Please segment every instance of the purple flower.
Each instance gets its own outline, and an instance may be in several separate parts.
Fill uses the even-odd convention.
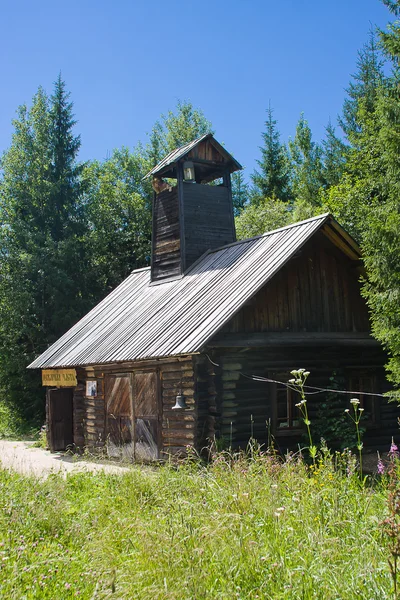
[[[392,457],[398,456],[398,448],[396,444],[394,442],[393,437],[392,440],[391,446],[389,451],[389,455]]]
[[[379,475],[385,474],[384,473],[385,471],[385,467],[381,459],[379,458],[377,465],[377,471]]]

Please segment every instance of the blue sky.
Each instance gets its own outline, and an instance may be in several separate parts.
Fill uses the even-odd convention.
[[[146,141],[146,135],[160,114],[174,108],[178,99],[191,101],[212,121],[217,137],[250,172],[255,167],[267,107],[270,100],[284,142],[293,135],[300,113],[304,112],[316,139],[322,139],[329,117],[334,123],[340,110],[351,73],[355,70],[357,52],[366,40],[371,24],[384,27],[392,16],[379,0],[246,0],[185,0],[129,0],[71,0],[67,2],[14,0],[1,0],[2,26],[1,38],[0,153],[11,144],[12,122],[18,104],[29,103],[39,84],[50,92],[60,69],[70,91],[78,124],[75,131],[82,136],[81,159],[104,159],[115,147],[133,146],[139,141]]]

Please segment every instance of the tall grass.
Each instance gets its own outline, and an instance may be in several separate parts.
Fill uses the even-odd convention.
[[[157,468],[135,466],[125,475],[79,473],[67,476],[53,475],[43,482],[0,470],[0,597],[10,599],[160,599],[188,600],[209,599],[377,599],[392,598],[392,582],[387,566],[387,553],[379,524],[387,511],[385,485],[362,486],[347,455],[337,455],[336,464],[325,451],[310,468],[294,456],[282,461],[274,456],[253,450],[248,456],[219,453],[207,467],[192,459],[178,466],[168,465]]]

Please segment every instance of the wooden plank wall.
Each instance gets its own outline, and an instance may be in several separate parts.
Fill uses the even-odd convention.
[[[332,243],[319,233],[301,250],[298,256],[294,258],[271,279],[246,306],[244,306],[220,333],[292,331],[339,332],[369,332],[370,328],[367,307],[360,293],[359,275],[357,264],[338,251]]]
[[[212,143],[210,140],[206,140],[195,146],[189,153],[187,158],[190,160],[194,160],[198,159],[222,164],[226,161],[225,160],[221,153],[218,150]]]
[[[151,275],[152,281],[176,276],[181,273],[180,240],[178,196],[177,187],[174,187],[170,190],[166,190],[157,195],[154,202],[153,211],[153,225]]]
[[[195,262],[201,255],[209,249],[214,249],[235,241],[235,234],[232,217],[232,206],[228,188],[224,186],[213,186],[190,183],[183,183],[183,193],[185,236],[185,269]]]
[[[161,437],[160,458],[165,458],[169,455],[186,455],[188,444],[197,447],[197,394],[194,381],[194,365],[192,357],[178,357],[169,359],[153,361],[143,361],[118,365],[105,365],[91,367],[87,374],[84,369],[80,370],[78,375],[79,385],[75,390],[74,397],[74,419],[76,440],[75,445],[82,447],[100,448],[105,445],[107,437],[105,413],[104,380],[105,374],[133,373],[137,371],[154,371],[159,372],[162,408],[162,415],[160,415]],[[86,379],[92,380],[96,378],[98,395],[93,398],[84,397]],[[175,405],[176,397],[182,390],[188,410],[181,411],[171,409]]]

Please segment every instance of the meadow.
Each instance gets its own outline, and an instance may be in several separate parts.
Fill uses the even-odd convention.
[[[314,466],[299,456],[280,457],[251,447],[247,453],[234,456],[225,452],[216,453],[210,464],[204,465],[193,456],[178,465],[166,464],[159,467],[134,466],[124,475],[78,473],[64,477],[54,474],[41,481],[0,469],[0,597],[8,599],[168,599],[172,600],[213,599],[377,599],[393,598],[393,583],[388,567],[388,542],[380,524],[388,513],[386,476],[362,483],[356,469],[356,458],[347,452],[333,456],[326,450],[319,453]]]

